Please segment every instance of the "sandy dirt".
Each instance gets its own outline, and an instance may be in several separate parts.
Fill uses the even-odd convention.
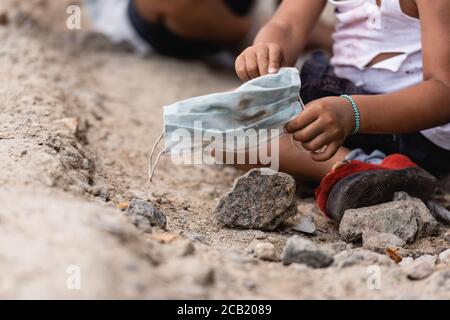
[[[186,63],[156,56],[140,58],[123,47],[112,45],[85,27],[80,31],[68,31],[65,27],[67,1],[32,0],[28,1],[1,0],[0,13],[6,14],[8,20],[0,25],[0,234],[0,298],[289,298],[450,298],[450,268],[441,266],[429,277],[420,281],[410,281],[402,272],[400,267],[389,260],[380,262],[382,285],[380,290],[369,290],[367,265],[363,263],[345,267],[333,266],[321,270],[296,264],[285,266],[278,262],[261,261],[250,254],[248,248],[254,240],[273,243],[280,253],[287,238],[294,233],[289,227],[303,215],[312,215],[319,230],[311,240],[335,254],[358,245],[346,244],[339,240],[337,225],[320,214],[311,198],[298,199],[299,213],[280,230],[269,232],[223,228],[215,220],[213,212],[218,201],[231,187],[234,179],[243,173],[229,167],[209,166],[176,166],[167,158],[163,158],[152,184],[147,181],[147,159],[152,143],[162,130],[162,106],[185,98],[229,89],[240,85],[232,71],[196,62]],[[119,202],[128,202],[135,197],[149,200],[167,215],[167,230],[154,229],[151,234],[144,233],[128,221],[124,212],[116,207]],[[421,240],[406,248],[408,255],[436,254],[450,247],[448,229],[442,225],[439,236]],[[80,272],[81,287],[73,289],[70,284],[73,267]],[[449,199],[449,193],[440,196]]]

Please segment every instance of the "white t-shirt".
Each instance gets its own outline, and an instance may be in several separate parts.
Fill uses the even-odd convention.
[[[375,0],[329,0],[336,8],[337,23],[335,32],[333,36],[334,41],[333,54],[331,61],[337,76],[348,79],[368,92],[379,93],[385,93],[397,91],[423,82],[423,65],[420,20],[407,15],[402,11],[399,0],[382,0],[379,8]],[[450,150],[450,122],[442,126],[425,130],[420,132],[432,142],[442,148]],[[366,66],[380,53],[400,53],[395,56],[377,63],[369,67]],[[450,108],[450,105],[446,105],[442,108]]]

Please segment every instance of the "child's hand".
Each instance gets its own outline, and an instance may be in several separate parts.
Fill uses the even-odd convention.
[[[243,51],[236,60],[235,67],[237,75],[243,82],[270,73],[277,73],[284,60],[284,57],[282,49],[277,43],[261,43],[252,46]]]
[[[304,111],[286,125],[286,131],[293,135],[294,140],[299,141],[306,150],[311,151],[311,159],[318,161],[325,161],[333,157],[345,140],[351,133],[355,124],[354,114],[352,108],[345,99],[338,97],[328,97],[316,100],[307,104]],[[320,150],[325,147],[324,151]]]

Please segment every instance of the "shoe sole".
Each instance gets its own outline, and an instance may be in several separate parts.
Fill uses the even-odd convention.
[[[345,210],[370,206],[392,201],[395,193],[402,190],[411,196],[419,198],[425,201],[429,200],[434,191],[436,183],[436,179],[426,171],[418,167],[412,167],[398,170],[374,170],[357,173],[348,176],[339,181],[333,188],[329,195],[327,202],[327,211],[334,220],[340,222]]]

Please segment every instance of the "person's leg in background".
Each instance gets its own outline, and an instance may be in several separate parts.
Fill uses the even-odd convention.
[[[248,14],[255,0],[173,0],[169,1],[149,0],[130,0],[129,15],[132,23],[139,35],[158,51],[163,54],[189,58],[216,53],[224,48],[235,46],[246,37],[251,28],[251,19]]]

